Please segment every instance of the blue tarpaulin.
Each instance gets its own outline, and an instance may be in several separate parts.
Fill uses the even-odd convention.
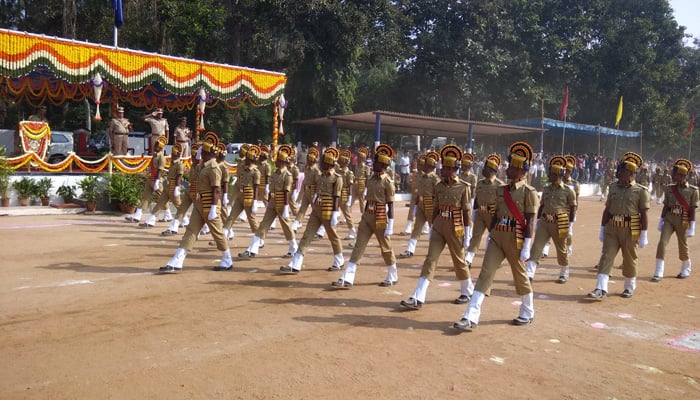
[[[561,134],[566,126],[566,135],[577,135],[596,136],[599,134],[603,136],[615,136],[631,138],[636,138],[640,137],[640,132],[634,131],[629,131],[610,128],[593,125],[582,124],[546,118],[530,118],[532,119],[505,121],[504,124],[528,127],[545,128],[549,134]]]

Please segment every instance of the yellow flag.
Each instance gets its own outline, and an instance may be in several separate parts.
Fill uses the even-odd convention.
[[[615,128],[618,128],[620,120],[621,120],[623,109],[623,98],[621,95],[617,111],[615,122]]]

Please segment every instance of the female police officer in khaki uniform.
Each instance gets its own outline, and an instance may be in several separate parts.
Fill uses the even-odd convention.
[[[374,173],[367,181],[366,206],[360,221],[358,228],[357,240],[348,263],[347,268],[340,279],[331,283],[332,287],[342,289],[350,288],[353,284],[356,274],[357,264],[364,253],[370,237],[374,235],[377,239],[383,259],[388,268],[388,272],[384,281],[379,284],[383,286],[390,286],[396,284],[398,280],[398,275],[395,256],[391,246],[390,236],[393,231],[393,207],[395,188],[393,180],[388,177],[385,172],[393,157],[394,151],[389,145],[381,144],[375,150],[373,166]]]
[[[601,300],[607,296],[609,278],[617,252],[621,250],[623,258],[624,291],[620,295],[624,298],[631,298],[636,287],[637,265],[638,260],[637,247],[643,248],[648,244],[647,231],[647,214],[650,204],[650,196],[648,190],[635,182],[634,175],[643,162],[641,157],[635,153],[629,152],[623,155],[617,168],[617,182],[610,186],[609,192],[602,218],[599,238],[603,245],[603,249],[598,270],[597,280],[595,289],[589,293],[588,297],[597,300]]]
[[[409,258],[413,256],[415,252],[417,243],[422,233],[422,229],[426,222],[432,227],[435,207],[435,189],[441,180],[434,171],[440,159],[439,153],[431,151],[424,155],[422,162],[422,166],[423,170],[417,176],[411,202],[413,206],[411,211],[414,215],[415,223],[411,232],[411,236],[408,242],[406,250],[398,256],[401,258]]]
[[[463,154],[460,148],[454,145],[445,145],[440,152],[442,162],[441,175],[442,179],[435,188],[435,205],[433,215],[433,222],[428,251],[421,272],[416,289],[408,300],[401,301],[400,305],[406,308],[415,310],[420,309],[425,300],[427,290],[431,280],[433,280],[435,271],[440,254],[446,244],[451,256],[456,277],[460,284],[461,295],[454,302],[460,304],[468,302],[473,291],[473,285],[468,267],[465,261],[463,244],[466,228],[469,224],[471,211],[470,200],[471,196],[469,183],[462,180],[457,175]]]
[[[688,251],[687,237],[692,237],[695,233],[695,212],[698,205],[698,187],[688,184],[687,178],[693,171],[693,164],[687,159],[680,158],[674,162],[672,177],[675,183],[665,188],[664,204],[658,226],[661,236],[657,247],[656,260],[656,267],[652,282],[659,282],[664,276],[664,266],[665,248],[674,232],[677,237],[679,257],[682,263],[680,272],[676,277],[683,280],[691,274],[691,262]]]
[[[531,252],[531,258],[526,263],[526,268],[529,279],[533,279],[545,244],[552,238],[557,254],[557,260],[561,268],[557,282],[562,284],[567,282],[569,277],[569,264],[566,240],[572,228],[576,210],[576,196],[574,190],[562,181],[566,167],[566,159],[561,156],[556,156],[550,159],[548,179],[550,184],[543,188],[538,215],[538,219],[533,246]]]
[[[469,241],[465,258],[468,266],[470,267],[484,232],[491,228],[492,219],[496,210],[497,188],[505,183],[496,177],[502,159],[497,154],[490,154],[486,159],[482,171],[483,179],[479,180],[473,193],[474,200],[472,218],[473,230],[473,234]]]
[[[532,242],[534,217],[539,205],[536,189],[526,183],[525,177],[533,159],[533,149],[527,142],[516,142],[510,146],[507,173],[510,184],[499,187],[497,193],[497,201],[495,217],[492,222],[490,241],[485,254],[482,268],[471,300],[461,320],[453,324],[454,328],[467,331],[473,330],[479,322],[482,304],[486,296],[490,294],[495,274],[505,258],[510,265],[517,293],[521,296],[521,305],[518,317],[511,322],[515,325],[523,325],[531,323],[534,317],[533,292],[525,270],[524,261],[530,257],[530,247]]]

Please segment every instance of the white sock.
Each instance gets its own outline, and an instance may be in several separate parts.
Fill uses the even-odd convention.
[[[472,263],[476,253],[467,251],[466,253],[465,260],[468,264],[470,264]]]
[[[410,234],[412,231],[413,225],[413,221],[408,219],[406,227],[403,232],[407,234]]]
[[[664,275],[665,263],[663,259],[656,259],[656,265],[655,269],[654,276],[659,277],[663,277]]]
[[[334,255],[333,265],[335,266],[342,267],[344,264],[344,258],[342,253],[340,253]]]
[[[560,268],[560,272],[559,276],[562,277],[566,278],[568,281],[569,275],[569,266],[563,266]]]
[[[460,283],[460,294],[463,295],[471,296],[472,295],[474,291],[474,287],[473,282],[471,278],[467,278],[469,279],[459,281]]]
[[[132,217],[134,219],[140,221],[142,214],[142,210],[141,208],[137,208],[134,213]]]
[[[633,292],[636,288],[636,277],[631,277],[633,278],[625,278],[624,281],[624,289],[627,289]]]
[[[354,279],[356,274],[357,264],[352,262],[348,262],[347,268],[345,270],[341,278],[342,280],[351,284],[355,283],[354,282]]]
[[[550,243],[548,241],[544,246],[542,251],[542,255],[544,256],[548,256],[549,251],[550,247]]]
[[[482,304],[485,298],[485,294],[479,291],[474,291],[470,302],[468,305],[463,317],[476,324],[478,324],[480,319],[481,309]]]
[[[598,274],[597,276],[596,289],[600,289],[606,292],[608,292],[608,287],[609,275],[603,274]]]
[[[396,264],[391,264],[393,265],[388,266],[387,276],[386,276],[385,280],[393,283],[398,281],[398,272]]]
[[[156,221],[156,215],[154,214],[150,214],[146,221],[146,224],[151,225],[155,225]]]
[[[298,246],[296,239],[292,239],[289,243],[289,247],[288,251],[290,254],[294,254],[297,252]]]
[[[537,263],[534,261],[527,261],[525,267],[526,265],[526,273],[529,278],[534,279],[537,267]]]
[[[416,246],[417,244],[417,239],[411,238],[408,242],[407,248],[406,250],[411,253],[415,253]]]
[[[519,317],[530,319],[534,317],[534,308],[533,293],[531,292],[521,296],[521,304],[520,308]]]
[[[690,259],[683,261],[682,264],[680,275],[685,277],[690,275],[692,268],[692,264]]]
[[[412,296],[410,296],[424,304],[426,297],[428,288],[430,284],[430,280],[424,277],[419,277],[418,284]]]
[[[183,266],[183,264],[187,254],[187,251],[183,248],[178,247],[175,253],[175,254],[170,260],[167,265],[173,267],[177,269],[181,269]]]
[[[182,224],[180,225],[185,226],[189,225],[190,218],[189,215],[186,215],[183,217]]]
[[[302,268],[303,263],[304,255],[298,252],[296,252],[289,265],[291,268],[297,270],[301,270]]]
[[[170,209],[168,208],[167,207],[164,213],[164,218],[167,222],[167,220],[171,220],[173,217]]]
[[[232,266],[233,262],[230,251],[230,249],[226,249],[228,250],[223,251],[222,256],[221,262],[220,262],[219,266],[227,268],[227,267]]]
[[[262,239],[256,235],[254,235],[253,239],[250,245],[248,246],[247,251],[253,254],[257,254],[259,250],[259,247],[261,243]]]
[[[169,230],[173,232],[178,232],[179,227],[179,223],[180,224],[178,219],[173,219],[168,229]]]

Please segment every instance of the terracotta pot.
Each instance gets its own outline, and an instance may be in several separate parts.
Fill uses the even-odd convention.
[[[18,196],[18,202],[20,206],[28,206],[30,198],[28,197]]]
[[[65,204],[69,204],[72,203],[73,199],[73,197],[71,196],[65,196],[67,197],[63,197],[63,200]]]
[[[42,196],[41,201],[42,206],[49,206],[50,201],[50,197],[43,197]]]
[[[123,203],[119,203],[119,207],[121,212],[125,214],[132,214],[135,212],[136,208],[137,207],[133,206]]]
[[[95,201],[87,201],[85,205],[87,211],[93,212],[95,211],[97,206],[97,202]]]
[[[1,200],[1,206],[4,207],[9,207],[10,203],[10,198],[5,198],[4,196]]]

